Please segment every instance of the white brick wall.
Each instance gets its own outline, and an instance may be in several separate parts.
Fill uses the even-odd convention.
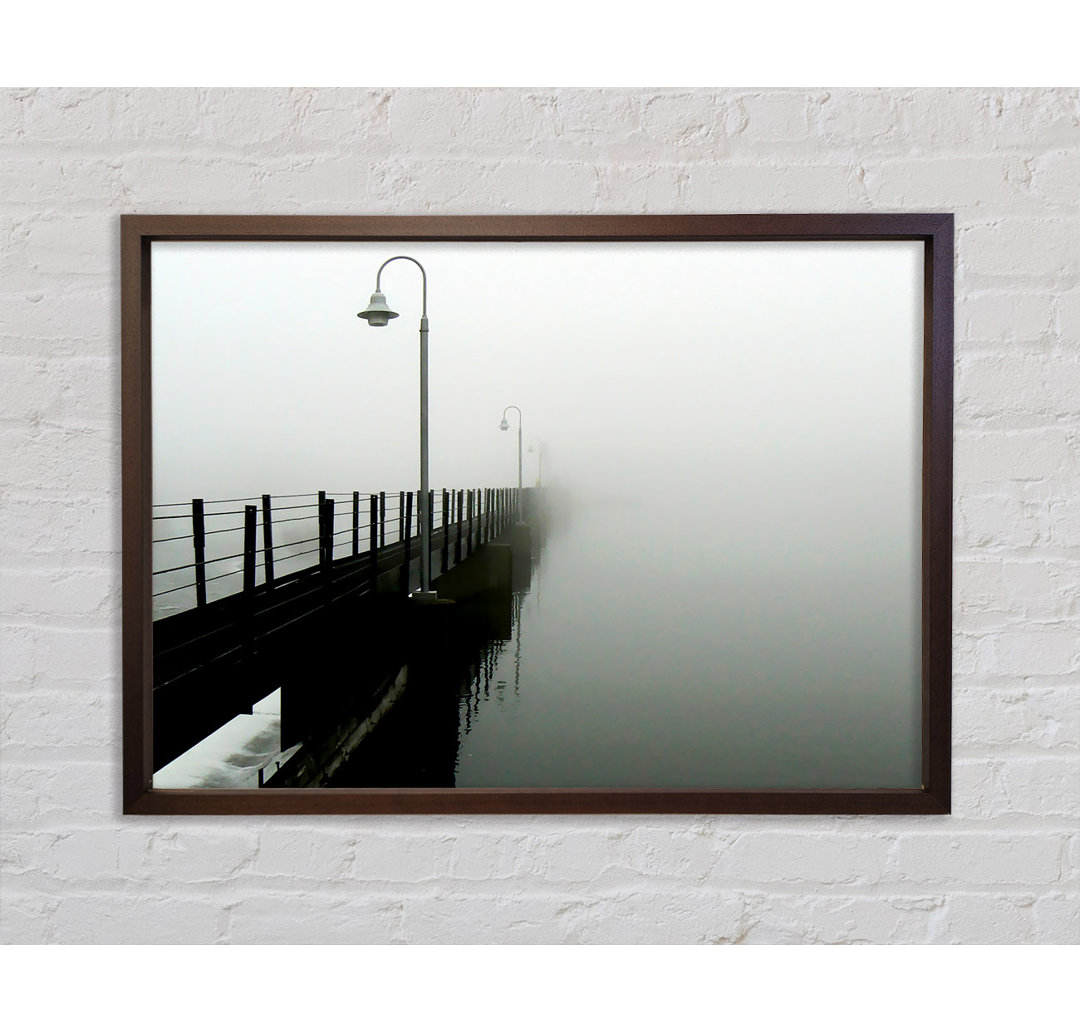
[[[10,89],[0,101],[3,297],[0,307],[3,465],[2,792],[2,937],[5,942],[1075,942],[1080,936],[1080,457],[1080,201],[1080,98],[1075,90],[188,90]],[[957,296],[955,814],[928,818],[669,817],[123,818],[120,813],[119,600],[119,213],[730,212],[954,210],[958,225]]]

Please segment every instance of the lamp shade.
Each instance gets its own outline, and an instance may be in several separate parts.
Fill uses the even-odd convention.
[[[504,431],[509,429],[509,425],[506,419],[504,417],[499,424],[499,429]]]
[[[385,295],[381,291],[376,291],[371,296],[369,304],[365,310],[358,313],[358,317],[367,320],[371,326],[386,326],[390,319],[397,318],[399,314],[391,310],[387,304]]]

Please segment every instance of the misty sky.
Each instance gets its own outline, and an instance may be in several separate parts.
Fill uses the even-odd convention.
[[[524,413],[526,443],[545,442],[544,480],[602,496],[694,491],[747,507],[788,492],[792,499],[841,491],[845,482],[895,484],[907,499],[918,468],[922,245],[916,242],[563,244],[158,242],[153,245],[153,402],[155,503],[298,492],[410,489],[418,483],[418,328],[421,294],[419,269],[396,261],[383,274],[382,287],[399,318],[377,329],[355,316],[368,303],[378,265],[393,254],[411,254],[427,268],[431,383],[431,483],[434,488],[504,485],[516,483],[516,417],[508,434],[496,429],[504,406],[516,403]],[[526,454],[525,483],[536,480],[536,453]]]

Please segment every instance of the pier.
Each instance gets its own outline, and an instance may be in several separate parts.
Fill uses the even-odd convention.
[[[401,697],[407,684],[414,696],[467,664],[477,640],[509,637],[512,591],[528,583],[532,532],[525,520],[537,520],[536,489],[483,488],[430,491],[432,584],[439,601],[421,604],[409,598],[420,581],[420,539],[415,492],[335,493],[208,500],[154,507],[155,554],[164,558],[153,572],[153,643],[154,771],[160,769],[237,715],[249,712],[263,698],[280,688],[282,745],[304,741],[306,748],[275,776],[277,785],[317,785],[328,779]]]

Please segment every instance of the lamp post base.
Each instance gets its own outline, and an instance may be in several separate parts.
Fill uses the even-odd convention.
[[[432,590],[426,591],[417,590],[409,595],[410,600],[416,603],[425,604],[435,603],[439,601],[439,597],[437,592]]]

